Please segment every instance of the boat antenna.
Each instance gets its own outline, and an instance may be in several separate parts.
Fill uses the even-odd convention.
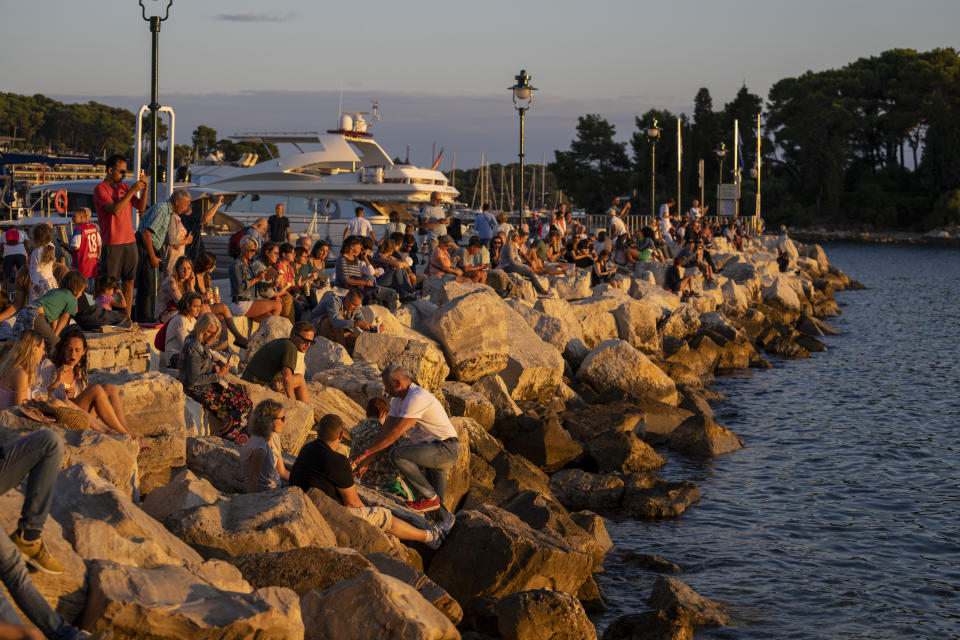
[[[342,110],[343,86],[343,77],[341,74],[340,83],[338,105],[338,111],[336,127],[338,130],[341,126]]]

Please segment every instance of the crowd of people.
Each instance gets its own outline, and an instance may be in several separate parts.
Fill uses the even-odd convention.
[[[666,289],[686,296],[693,284],[683,268],[696,267],[711,282],[716,269],[708,248],[719,234],[741,249],[746,234],[735,218],[721,226],[705,224],[706,209],[696,201],[687,213],[677,216],[672,198],[661,207],[660,222],[632,234],[625,219],[630,206],[615,199],[607,213],[608,223],[596,233],[584,227],[563,204],[547,218],[530,217],[517,226],[483,206],[465,243],[434,193],[418,224],[393,229],[378,240],[361,207],[346,228],[331,278],[326,275],[329,241],[292,240],[283,205],[238,234],[229,275],[229,295],[223,297],[211,278],[218,259],[204,248],[200,228],[219,210],[222,198],[202,213],[191,213],[191,195],[182,189],[148,209],[146,177],[126,186],[126,160],[116,155],[106,162],[107,176],[93,194],[99,226],[91,222],[91,211],[81,208],[73,213],[74,231],[68,247],[73,268],[63,266],[49,224],[37,224],[28,234],[16,229],[3,233],[3,294],[0,298],[0,340],[14,340],[0,367],[0,410],[18,407],[27,418],[134,439],[116,386],[89,381],[85,332],[111,325],[159,324],[155,344],[165,366],[174,369],[185,393],[215,417],[220,436],[240,446],[241,476],[249,493],[289,485],[319,490],[361,518],[399,537],[438,548],[455,519],[444,507],[447,472],[456,462],[461,444],[442,403],[399,366],[390,365],[381,373],[387,399],[374,397],[366,407],[367,419],[349,432],[338,415],[319,416],[314,427],[318,438],[303,447],[292,466],[285,464],[280,444],[287,416],[283,403],[271,399],[253,405],[245,385],[263,385],[293,400],[309,401],[304,357],[319,335],[342,345],[351,353],[360,334],[383,329],[362,317],[361,306],[374,303],[393,309],[417,297],[426,276],[483,284],[494,267],[528,280],[539,296],[552,297],[546,276],[563,276],[589,268],[594,284],[624,285],[618,273],[643,261],[667,263]],[[0,484],[5,492],[28,476],[27,493],[19,526],[9,539],[0,536],[0,576],[26,615],[50,638],[87,638],[52,612],[25,576],[22,559],[53,574],[64,570],[40,538],[64,444],[54,431],[41,430],[0,448]],[[248,345],[234,318],[259,322],[278,315],[291,320],[290,335],[267,342],[252,354],[239,380],[231,379],[230,348]],[[382,508],[364,505],[355,485],[358,478],[397,495],[409,508],[421,512],[439,511],[440,518],[426,528],[416,528]],[[0,620],[10,620],[8,603],[0,597]],[[142,212],[137,229],[133,225],[132,208]],[[339,451],[350,440],[349,457]]]

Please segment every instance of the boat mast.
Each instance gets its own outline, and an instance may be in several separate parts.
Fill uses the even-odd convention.
[[[541,172],[541,206],[546,206],[545,193],[545,159],[546,155],[544,151],[542,155]]]

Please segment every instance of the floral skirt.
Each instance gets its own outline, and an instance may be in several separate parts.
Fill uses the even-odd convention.
[[[246,418],[253,406],[244,388],[240,385],[228,383],[213,383],[189,390],[188,395],[214,414],[220,420],[221,426],[218,436],[241,445],[247,441],[248,437],[246,430]]]

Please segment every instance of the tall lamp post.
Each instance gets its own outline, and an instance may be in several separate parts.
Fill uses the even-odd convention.
[[[537,89],[530,85],[531,77],[524,69],[515,78],[515,84],[508,88],[512,96],[514,107],[518,111],[520,124],[519,137],[519,152],[520,178],[519,182],[520,224],[523,225],[524,212],[523,208],[524,190],[524,121],[525,113],[532,105],[533,92]]]
[[[644,132],[651,144],[651,216],[656,217],[655,200],[655,152],[656,144],[660,136],[661,130],[657,125],[657,120],[654,118],[652,126],[646,128]]]
[[[173,0],[167,0],[167,4],[162,18],[159,14],[148,16],[144,0],[138,0],[142,10],[143,19],[149,23],[149,29],[152,36],[152,56],[151,101],[148,106],[151,112],[151,146],[150,175],[151,185],[149,191],[149,205],[155,205],[157,197],[158,175],[158,155],[159,111],[161,107],[158,98],[158,40],[161,23],[168,19]]]
[[[720,147],[715,150],[714,152],[718,160],[719,166],[719,172],[717,192],[717,215],[721,215],[720,204],[720,187],[723,183],[723,167],[724,159],[727,153],[725,143],[721,143]]]

